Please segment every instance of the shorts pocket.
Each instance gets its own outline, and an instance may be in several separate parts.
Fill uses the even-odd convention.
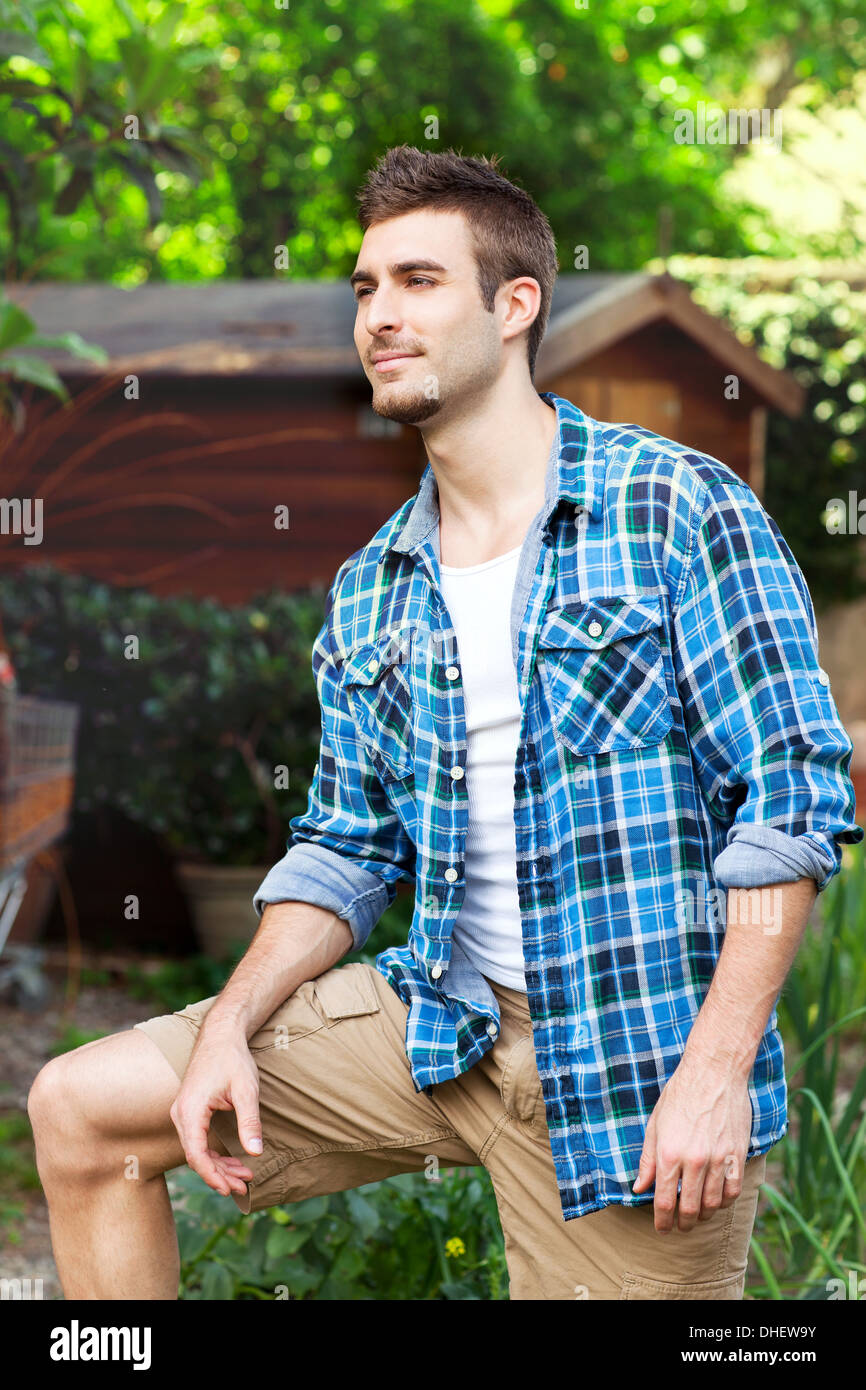
[[[256,1054],[272,1049],[281,1050],[287,1047],[291,1041],[305,1037],[322,1029],[325,1025],[321,1016],[313,1006],[313,996],[315,981],[305,981],[274,1012],[248,1042],[249,1052]]]
[[[741,1271],[716,1280],[694,1282],[685,1284],[654,1279],[628,1271],[623,1276],[620,1300],[699,1301],[733,1301],[742,1300],[746,1274],[745,1266]],[[676,1239],[675,1233],[665,1239]]]
[[[536,1064],[533,1034],[529,1033],[521,1036],[511,1049],[503,1072],[500,1089],[504,1108],[509,1116],[527,1126],[535,1126],[545,1119],[545,1113],[541,1081]]]
[[[361,962],[354,962],[345,966],[332,968],[313,981],[312,1004],[328,1025],[345,1018],[370,1014],[379,1011],[380,1005],[374,986],[372,968]]]

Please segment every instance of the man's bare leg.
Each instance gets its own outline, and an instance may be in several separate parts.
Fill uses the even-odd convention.
[[[66,1300],[174,1300],[178,1294],[179,1258],[177,1239],[164,1173],[186,1162],[169,1110],[180,1087],[180,1079],[154,1042],[142,1032],[131,1030],[91,1042],[44,1065],[29,1093],[28,1108],[36,1143],[38,1172],[47,1198],[54,1255]]]

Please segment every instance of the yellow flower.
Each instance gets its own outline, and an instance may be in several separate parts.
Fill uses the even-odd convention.
[[[466,1247],[462,1240],[458,1237],[453,1237],[446,1242],[445,1249],[448,1256],[456,1257],[465,1254]]]

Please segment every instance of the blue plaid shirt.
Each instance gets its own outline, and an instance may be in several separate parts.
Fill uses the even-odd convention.
[[[526,533],[513,598],[510,632],[523,714],[514,777],[514,824],[526,987],[563,1219],[612,1205],[651,1202],[654,1193],[632,1194],[649,1115],[681,1058],[723,944],[726,890],[813,876],[820,892],[841,866],[841,843],[861,841],[849,771],[852,749],[818,660],[814,613],[805,580],[778,529],[747,484],[717,459],[634,426],[599,422],[562,397],[544,392],[559,421],[541,509]],[[408,945],[380,952],[375,965],[408,1006],[406,1048],[416,1090],[428,1090],[470,1068],[495,1043],[500,1011],[489,983],[451,940],[463,897],[468,810],[465,714],[456,637],[440,587],[437,486],[428,461],[417,492],[337,571],[311,658],[322,712],[322,739],[306,810],[292,819],[288,852],[260,885],[254,904],[297,899],[330,908],[351,924],[355,948],[361,948],[402,880],[416,884]],[[753,1115],[749,1157],[767,1151],[788,1128],[783,1045],[773,1008],[748,1083]]]

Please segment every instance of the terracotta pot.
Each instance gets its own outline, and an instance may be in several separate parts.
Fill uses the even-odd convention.
[[[27,862],[26,875],[27,888],[19,906],[7,939],[10,944],[22,945],[35,943],[39,941],[55,901],[57,890],[56,880],[45,861],[34,857]],[[66,858],[65,848],[54,847],[52,852],[64,862]]]
[[[237,944],[248,947],[260,923],[253,905],[253,895],[272,866],[226,866],[179,862],[175,866],[178,878],[187,898],[194,929],[201,951],[214,959],[225,959]]]

